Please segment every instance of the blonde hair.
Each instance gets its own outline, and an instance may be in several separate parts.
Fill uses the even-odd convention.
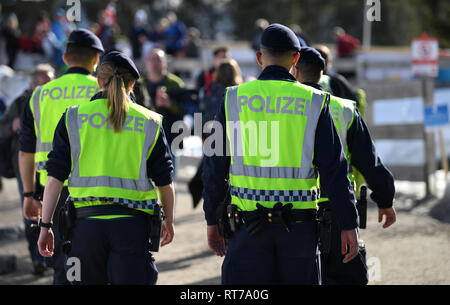
[[[120,67],[116,67],[108,62],[100,66],[98,73],[98,78],[107,95],[107,105],[110,112],[108,119],[116,133],[120,132],[126,119],[126,115],[129,109],[128,100],[128,92],[131,90],[132,84],[135,78],[128,70]]]
[[[238,63],[233,59],[223,59],[220,63],[215,74],[215,81],[221,84],[226,87],[237,85],[243,82],[240,69]]]

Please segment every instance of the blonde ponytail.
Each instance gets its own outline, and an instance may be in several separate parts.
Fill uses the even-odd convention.
[[[98,76],[101,84],[107,95],[107,105],[110,112],[108,119],[111,125],[116,133],[120,132],[124,124],[129,107],[128,104],[128,96],[127,92],[134,78],[128,71],[122,71],[121,69],[114,67],[110,64],[103,64],[99,69]]]

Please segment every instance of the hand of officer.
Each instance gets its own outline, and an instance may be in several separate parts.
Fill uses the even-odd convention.
[[[341,235],[341,251],[342,255],[345,255],[342,263],[346,263],[350,261],[356,257],[359,249],[358,240],[356,228],[351,230],[342,230]]]
[[[225,244],[225,240],[224,239],[219,233],[217,225],[210,225],[208,226],[207,227],[207,233],[208,245],[213,252],[218,256],[224,256],[226,252]]]
[[[47,228],[41,227],[40,229],[40,233],[39,237],[38,242],[39,253],[44,257],[51,257],[53,256],[54,246],[54,235],[51,228]]]
[[[31,197],[26,197],[24,198],[23,207],[23,213],[25,218],[29,220],[31,220],[38,221],[41,213],[42,205],[39,201]]]
[[[383,220],[383,217],[385,217],[385,221],[382,227],[385,228],[389,227],[390,226],[394,223],[396,222],[396,213],[394,208],[392,206],[391,208],[381,209],[378,210],[378,221],[380,224]]]
[[[173,222],[167,222],[165,219],[162,224],[161,235],[162,240],[161,242],[161,246],[164,246],[172,242],[172,241],[174,237],[174,226]]]

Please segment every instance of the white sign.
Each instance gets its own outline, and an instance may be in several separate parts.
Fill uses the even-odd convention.
[[[438,73],[438,67],[439,51],[438,42],[436,38],[428,37],[425,33],[419,38],[413,38],[411,47],[412,55],[412,68],[414,76],[427,76],[436,77]]]

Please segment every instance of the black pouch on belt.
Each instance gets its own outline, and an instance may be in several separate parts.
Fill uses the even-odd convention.
[[[259,213],[255,211],[253,212],[248,212],[244,214],[243,219],[244,222],[246,226],[247,232],[250,236],[253,236],[257,234],[262,231],[266,226],[268,224],[265,218]]]

